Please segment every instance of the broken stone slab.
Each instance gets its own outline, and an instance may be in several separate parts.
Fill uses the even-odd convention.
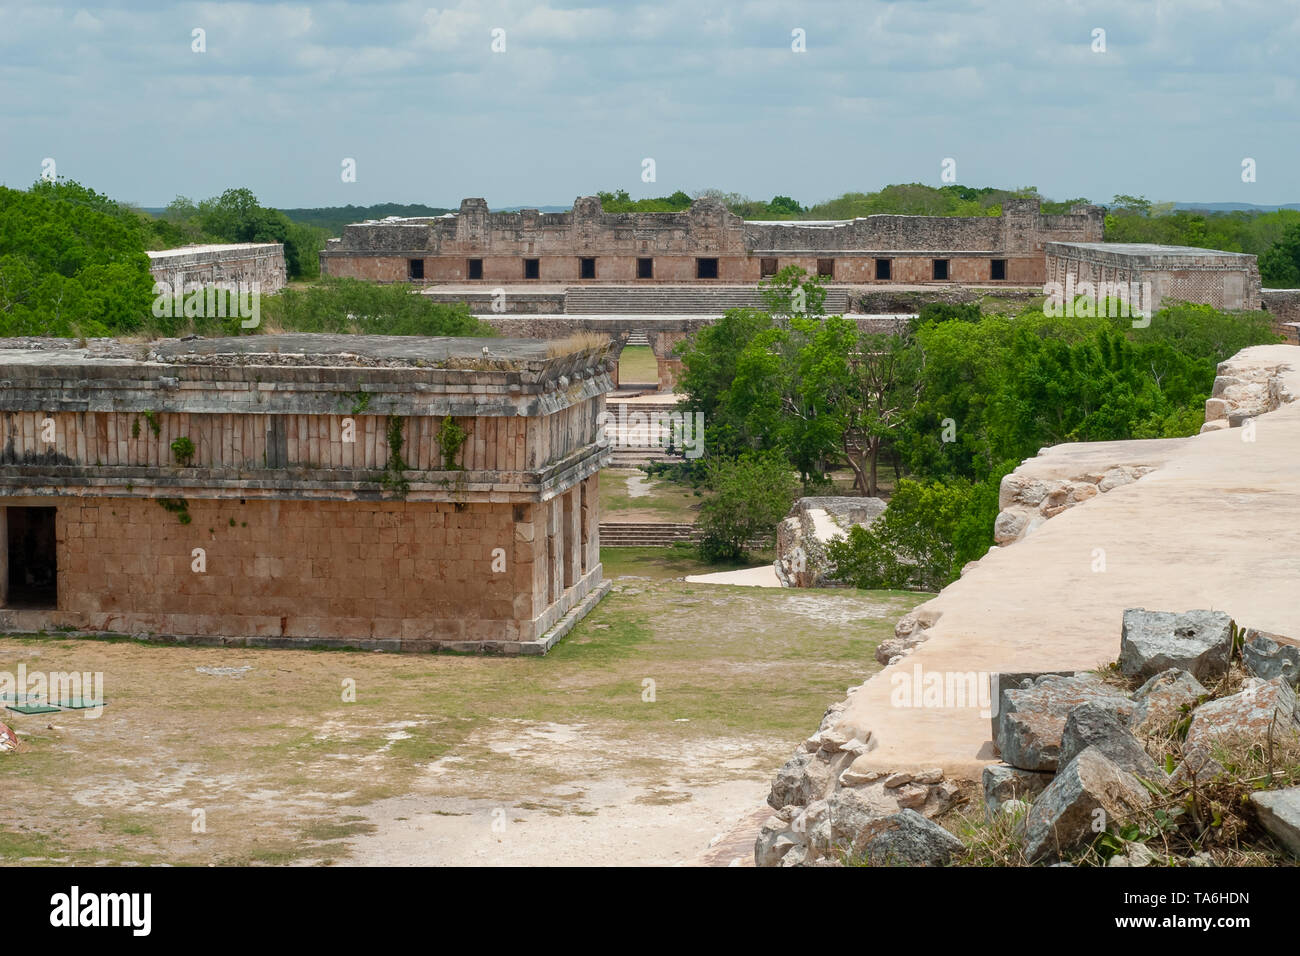
[[[1209,748],[1216,742],[1246,741],[1263,743],[1271,731],[1276,739],[1300,736],[1300,718],[1297,714],[1297,698],[1295,690],[1281,677],[1265,682],[1251,677],[1237,694],[1204,704],[1195,710],[1186,738],[1188,748]]]
[[[1251,628],[1245,631],[1242,649],[1242,659],[1245,669],[1252,675],[1266,680],[1281,677],[1294,687],[1300,684],[1300,642],[1284,636]]]
[[[1190,610],[1182,613],[1154,611],[1137,608],[1125,610],[1123,618],[1119,664],[1124,675],[1145,680],[1170,668],[1183,669],[1202,681],[1218,678],[1227,671],[1232,644],[1232,620],[1226,613],[1206,610]]]
[[[1136,777],[1119,767],[1097,747],[1088,747],[1058,772],[1051,784],[1041,792],[1031,806],[1024,823],[1024,852],[1029,862],[1048,862],[1057,860],[1063,852],[1081,848],[1097,836],[1096,823],[1107,829],[1122,822],[1150,804],[1150,794]]]
[[[946,866],[955,854],[960,854],[964,848],[962,842],[944,828],[911,809],[905,809],[885,819],[878,831],[865,843],[866,860],[873,866]]]
[[[1031,687],[1003,692],[1000,710],[999,731],[996,744],[1004,762],[1024,770],[1039,771],[1055,771],[1058,767],[1058,757],[1068,712],[1080,704],[1091,701],[1113,709],[1126,721],[1131,718],[1134,706],[1127,696],[1107,685],[1094,675],[1085,673],[1070,677],[1046,677],[1037,679]]]
[[[1030,800],[1048,786],[1052,779],[1052,774],[1023,770],[1007,765],[991,764],[984,767],[982,778],[986,814],[991,820],[1006,802]]]
[[[1209,691],[1187,671],[1176,668],[1170,668],[1148,679],[1133,695],[1136,706],[1131,726],[1137,733],[1150,734],[1168,731],[1173,723],[1185,716]]]
[[[1164,779],[1165,775],[1134,735],[1128,729],[1126,721],[1118,715],[1115,709],[1094,701],[1087,701],[1071,709],[1067,717],[1062,735],[1058,759],[1058,765],[1066,765],[1087,747],[1096,747],[1122,769],[1147,780]]]
[[[998,738],[1000,716],[1002,712],[1002,699],[1005,691],[1013,689],[1023,689],[1033,685],[1034,681],[1040,678],[1049,676],[1070,677],[1075,675],[1076,671],[1065,671],[1043,672],[998,672],[989,675],[990,691],[989,699],[993,705],[991,717],[992,739],[996,743]]]
[[[1262,791],[1251,794],[1250,800],[1255,807],[1260,824],[1293,856],[1300,858],[1300,787],[1292,787],[1282,790]]]

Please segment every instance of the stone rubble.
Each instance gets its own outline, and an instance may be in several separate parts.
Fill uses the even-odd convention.
[[[1092,672],[992,674],[994,698],[991,733],[1003,763],[984,766],[982,792],[986,820],[1006,819],[1019,835],[1025,859],[1034,864],[1061,865],[1062,856],[1085,848],[1097,838],[1099,820],[1111,833],[1152,804],[1152,788],[1172,789],[1210,781],[1226,771],[1213,754],[1218,743],[1244,738],[1254,742],[1300,736],[1300,702],[1290,681],[1289,651],[1300,643],[1287,636],[1246,629],[1241,662],[1256,671],[1281,672],[1271,678],[1249,677],[1238,692],[1214,700],[1201,680],[1215,681],[1229,671],[1236,625],[1221,611],[1194,610],[1179,613],[1131,609],[1124,612],[1118,670],[1140,686],[1132,693]],[[821,866],[863,862],[873,865],[948,865],[963,854],[962,842],[941,825],[943,814],[964,798],[962,788],[938,767],[883,768],[860,759],[872,749],[870,730],[839,726],[851,700],[828,707],[818,731],[803,743],[776,775],[768,800],[775,812],[762,827],[754,848],[758,866]],[[1262,825],[1281,845],[1300,857],[1300,787],[1256,793],[1250,797]],[[1168,775],[1145,747],[1187,730],[1180,764]],[[1157,866],[1161,859],[1139,841],[1110,859],[1111,866]],[[920,607],[899,622],[895,635],[911,640],[938,619]],[[1203,853],[1173,862],[1189,866],[1214,865],[1212,856]]]

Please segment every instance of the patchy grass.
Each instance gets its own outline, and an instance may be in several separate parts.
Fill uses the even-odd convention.
[[[754,567],[775,560],[772,552],[757,552],[751,555],[751,560],[737,563],[709,563],[702,560],[693,545],[681,543],[663,547],[603,548],[601,552],[604,574],[608,579],[625,575],[638,576],[657,581],[661,581],[688,576]]]
[[[698,787],[744,780],[757,792],[834,699],[878,669],[871,655],[901,616],[925,596],[903,592],[801,591],[692,585],[679,578],[712,569],[683,548],[607,549],[602,556],[616,589],[544,658],[318,652],[199,647],[28,636],[0,638],[0,670],[103,672],[108,705],[98,720],[75,712],[3,717],[32,750],[0,757],[7,818],[0,832],[0,863],[40,862],[262,865],[347,861],[350,841],[368,839],[368,809],[388,798],[419,794],[423,812],[462,815],[467,800],[490,799],[505,807],[526,801],[587,815],[600,805],[567,799],[603,779],[643,788],[647,808]],[[239,678],[197,674],[195,667],[252,666]],[[342,700],[346,681],[355,682],[356,703]],[[531,747],[536,759],[516,758],[521,743]],[[692,804],[683,800],[677,814],[688,818]]]
[[[650,346],[626,346],[622,351],[619,362],[619,381],[623,384],[658,384],[658,363]]]
[[[672,523],[694,523],[703,496],[688,485],[657,477],[650,477],[639,469],[607,468],[601,472],[599,490],[602,521],[652,521]],[[633,495],[633,489],[646,493]]]

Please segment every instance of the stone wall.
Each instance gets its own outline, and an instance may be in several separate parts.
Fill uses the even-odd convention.
[[[1161,245],[1088,242],[1049,242],[1046,247],[1046,280],[1076,290],[1081,283],[1123,285],[1151,283],[1151,312],[1160,309],[1163,303],[1184,302],[1207,304],[1221,310],[1255,310],[1261,307],[1260,294],[1261,284],[1255,255]]]
[[[1261,289],[1261,307],[1269,312],[1273,319],[1273,330],[1284,337],[1290,344],[1300,344],[1300,289]]]
[[[757,283],[764,274],[765,259],[774,270],[796,264],[813,273],[828,270],[833,282],[934,282],[934,259],[948,261],[948,282],[1042,283],[1044,245],[1048,241],[1100,241],[1103,217],[1098,207],[1080,206],[1063,216],[1042,216],[1037,200],[1008,200],[1000,217],[873,216],[840,222],[745,222],[716,200],[703,198],[681,213],[604,213],[597,196],[576,199],[572,212],[543,214],[535,210],[491,214],[484,199],[463,199],[458,213],[440,217],[377,221],[351,225],[321,253],[322,273],[381,281],[518,283],[532,277],[543,284],[588,282]],[[890,279],[876,279],[877,258],[892,262]],[[699,259],[716,260],[716,275],[702,276]],[[1005,278],[992,280],[992,259],[1005,261]],[[652,275],[642,276],[638,260],[650,260]],[[583,259],[590,259],[594,275],[583,276]],[[527,275],[525,261],[536,261],[536,276]],[[482,271],[471,280],[471,259]]]
[[[5,507],[55,504],[60,606],[51,612],[10,612],[43,618],[45,626],[93,632],[209,637],[220,643],[278,645],[340,643],[407,651],[441,648],[521,652],[525,643],[533,644],[600,581],[598,535],[591,504],[597,493],[595,476],[561,497],[541,504],[229,500],[188,500],[186,524],[156,501],[105,497],[75,500],[8,499]],[[196,549],[203,549],[203,571],[195,571]]]
[[[147,252],[151,262],[150,271],[156,281],[168,282],[174,291],[190,284],[207,285],[222,283],[258,283],[257,289],[266,295],[280,291],[286,285],[286,268],[283,245],[278,243],[241,243],[237,244],[214,244],[182,247],[175,249]]]
[[[57,601],[8,606],[0,589],[0,629],[131,633],[219,643],[352,645],[395,650],[456,649],[542,654],[605,589],[599,559],[598,473],[610,454],[596,439],[610,376],[603,348],[559,348],[529,341],[286,335],[131,346],[121,343],[0,342],[0,509],[55,508]],[[465,438],[454,451],[447,441],[453,424]]]

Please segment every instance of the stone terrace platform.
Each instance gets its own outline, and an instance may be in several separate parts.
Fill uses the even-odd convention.
[[[1153,442],[1106,443],[1106,462],[1124,462],[1127,451],[1158,468],[1139,480],[1098,495],[1051,518],[1023,540],[991,552],[961,578],[912,613],[928,624],[928,639],[854,692],[837,726],[846,738],[871,736],[874,748],[858,756],[850,768],[856,773],[941,767],[950,778],[977,779],[983,765],[995,760],[987,712],[979,707],[898,707],[890,699],[897,680],[911,682],[919,675],[1094,669],[1116,659],[1119,653],[1121,616],[1126,608],[1179,611],[1195,608],[1224,610],[1242,625],[1300,637],[1300,401],[1257,417],[1252,442],[1240,427],[1169,441],[1169,453],[1154,454]],[[1277,366],[1289,391],[1300,392],[1300,349],[1279,344],[1246,349],[1232,361]],[[1084,469],[1099,461],[1096,444],[1079,448]],[[1057,446],[1050,457],[1053,475],[1069,455],[1069,446]],[[1105,571],[1094,571],[1099,549],[1104,551]]]

